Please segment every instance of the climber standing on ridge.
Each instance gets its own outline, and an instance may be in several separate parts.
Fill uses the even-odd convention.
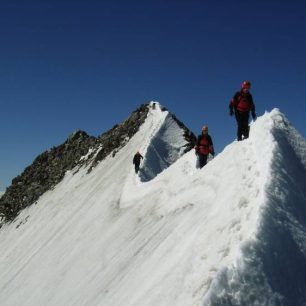
[[[135,164],[135,171],[136,175],[138,173],[141,160],[142,158],[143,160],[143,157],[139,152],[138,150],[137,152],[134,156],[133,161],[134,166]]]
[[[198,157],[199,167],[201,168],[205,166],[207,162],[207,158],[209,154],[209,153],[214,157],[215,154],[214,151],[213,143],[211,137],[208,133],[208,127],[209,126],[205,125],[202,128],[202,133],[198,136],[197,141],[195,148],[195,152]]]
[[[244,81],[241,86],[241,90],[235,93],[234,97],[231,100],[229,106],[230,116],[235,115],[238,127],[237,132],[237,137],[238,141],[242,141],[242,135],[246,140],[249,136],[249,114],[251,110],[253,120],[256,120],[255,106],[253,100],[251,93],[249,91],[252,84],[248,81]]]

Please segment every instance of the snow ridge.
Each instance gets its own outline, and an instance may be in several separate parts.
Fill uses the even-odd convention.
[[[178,128],[177,123],[173,120],[172,116],[168,113],[165,117],[160,126],[158,124],[152,134],[154,135],[151,139],[149,144],[145,150],[145,157],[142,168],[139,174],[141,181],[145,182],[150,180],[154,178],[157,174],[161,172],[175,162],[178,158],[182,156],[184,152],[184,146],[186,145],[186,141],[183,137],[184,131]]]
[[[303,305],[306,301],[305,285],[306,265],[306,192],[305,188],[306,184],[305,152],[306,142],[290,124],[283,114],[275,108],[270,114],[266,114],[265,128],[269,125],[268,135],[273,146],[255,146],[262,149],[261,156],[269,155],[270,164],[268,168],[270,172],[265,185],[265,198],[260,213],[260,217],[255,236],[251,239],[243,243],[240,256],[229,266],[220,271],[204,300],[203,305]],[[269,148],[273,154],[268,154]]]
[[[53,190],[46,193],[40,198],[38,204],[27,208],[10,224],[5,224],[0,232],[0,299],[3,306],[62,305],[162,306],[239,305],[302,305],[306,302],[304,289],[306,270],[306,193],[305,142],[280,112],[275,110],[260,117],[252,124],[250,138],[244,141],[230,144],[201,170],[195,168],[196,158],[193,150],[181,156],[181,148],[185,142],[181,128],[173,123],[167,112],[158,104],[152,104],[145,121],[137,132],[115,156],[108,155],[89,174],[86,164],[76,173],[72,170],[67,172],[65,178]],[[132,165],[133,155],[139,150],[144,156],[141,174],[136,175]],[[173,146],[161,154],[165,142]]]

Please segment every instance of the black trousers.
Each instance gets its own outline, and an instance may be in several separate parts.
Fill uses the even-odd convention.
[[[137,174],[138,173],[140,164],[136,163],[135,164],[135,173]]]
[[[237,130],[237,135],[238,141],[242,140],[242,136],[244,136],[244,140],[245,139],[249,137],[249,112],[242,112],[236,111],[235,114],[236,119],[238,127]]]
[[[204,154],[198,154],[198,156],[199,168],[203,168],[207,163],[207,159],[208,155]]]

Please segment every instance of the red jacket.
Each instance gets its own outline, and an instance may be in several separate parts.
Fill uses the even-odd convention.
[[[197,153],[205,155],[208,155],[209,153],[214,154],[214,149],[212,140],[209,134],[202,134],[198,136],[197,143],[195,149]]]
[[[255,113],[255,107],[252,96],[249,92],[245,94],[238,90],[230,102],[229,108],[231,110],[235,109],[233,110],[240,112],[247,112],[252,111],[250,112]]]

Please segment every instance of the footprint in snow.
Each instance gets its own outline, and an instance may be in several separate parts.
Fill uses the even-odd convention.
[[[238,203],[238,206],[240,209],[245,208],[248,206],[249,202],[246,198],[241,198]]]

